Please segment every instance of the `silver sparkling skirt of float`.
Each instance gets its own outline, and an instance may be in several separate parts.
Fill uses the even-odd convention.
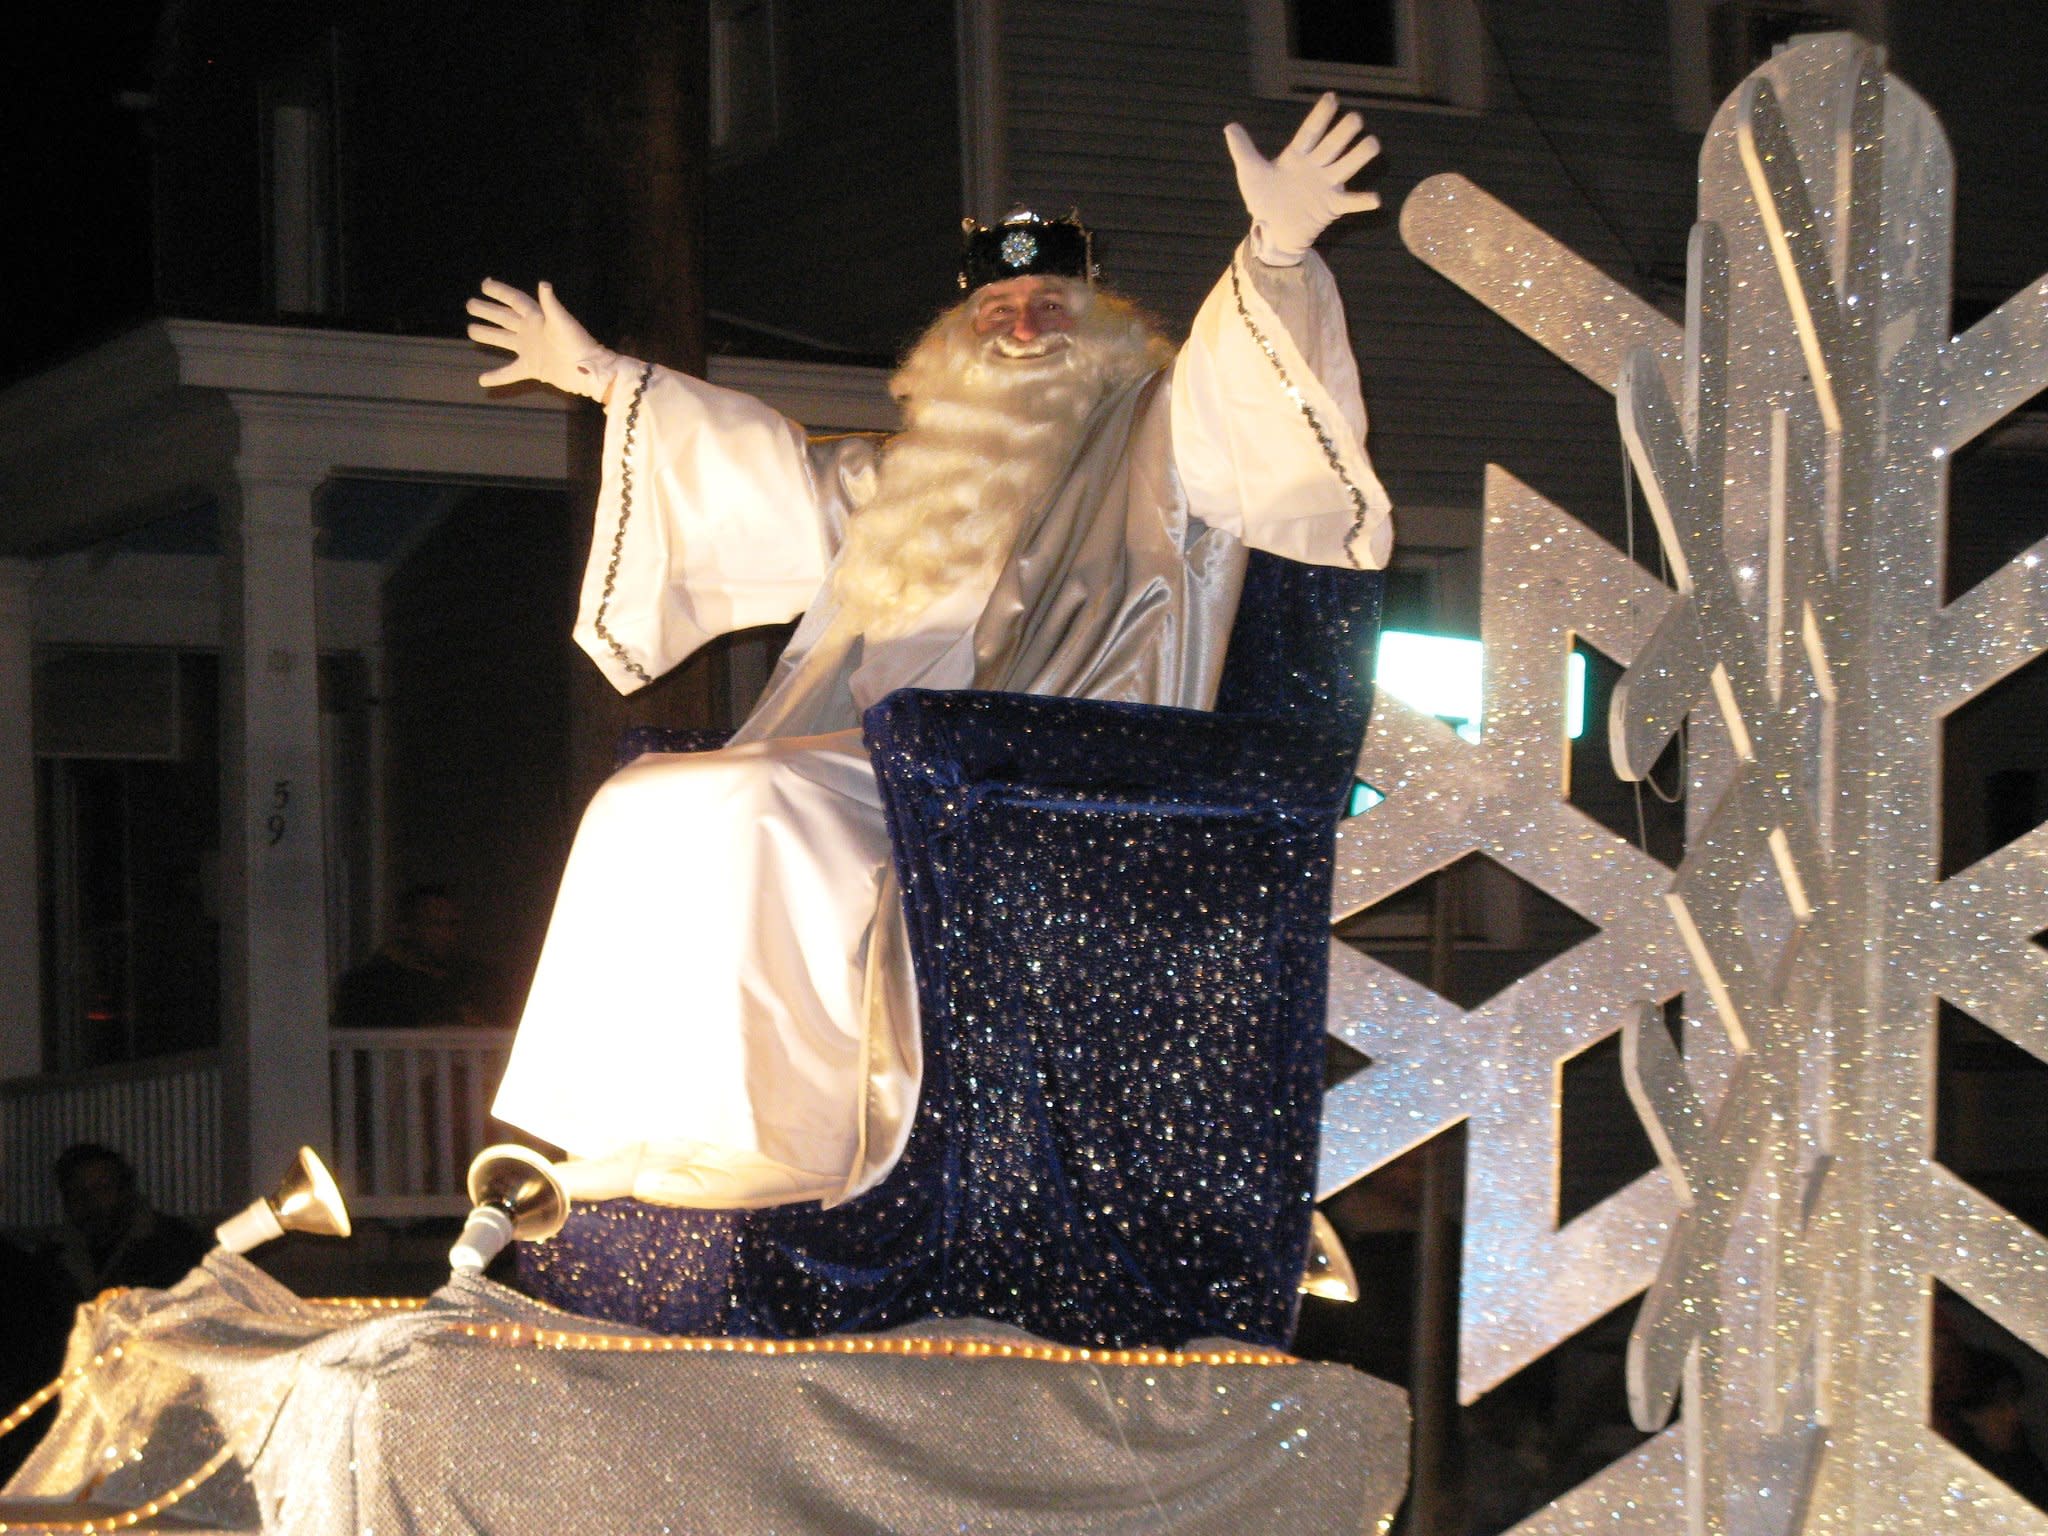
[[[1091,1350],[1054,1344],[984,1321],[939,1320],[884,1334],[787,1341],[652,1336],[552,1311],[478,1277],[459,1277],[427,1301],[303,1300],[240,1258],[217,1252],[175,1290],[111,1292],[78,1313],[54,1426],[0,1497],[0,1529],[170,1529],[301,1533],[671,1531],[838,1536],[849,1530],[1241,1534],[1247,1531],[1383,1529],[1405,1487],[1407,1409],[1403,1393],[1352,1370],[1222,1343],[1179,1350]]]

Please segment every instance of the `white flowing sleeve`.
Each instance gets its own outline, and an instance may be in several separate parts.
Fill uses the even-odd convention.
[[[820,494],[802,428],[753,398],[667,369],[620,357],[612,366],[601,484],[574,637],[619,691],[631,692],[660,676],[720,633],[787,620],[805,610],[816,593],[836,545],[841,517],[832,497]]]
[[[1367,455],[1365,410],[1335,280],[1313,251],[1298,266],[1274,267],[1254,259],[1248,240],[1202,306],[1173,370],[1171,405],[1173,459],[1194,516],[1254,547],[1308,563],[1383,568],[1393,548],[1390,504]]]

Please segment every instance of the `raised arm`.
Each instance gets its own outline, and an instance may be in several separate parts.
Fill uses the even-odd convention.
[[[1376,193],[1347,191],[1345,183],[1379,151],[1376,138],[1362,138],[1356,113],[1337,118],[1336,97],[1327,94],[1312,108],[1289,145],[1268,162],[1239,124],[1224,131],[1253,227],[1200,311],[1173,373],[1172,418],[1175,463],[1194,515],[1256,547],[1310,563],[1380,567],[1392,552],[1390,504],[1365,451],[1366,416],[1336,283],[1310,246],[1335,218],[1378,206]]]
[[[843,525],[843,493],[816,474],[802,428],[752,397],[613,353],[596,342],[543,283],[535,296],[490,279],[469,303],[471,340],[512,353],[511,361],[480,376],[486,387],[536,381],[604,403],[607,419],[600,490],[574,636],[618,690],[629,693],[660,676],[719,633],[790,619],[805,609],[820,585]]]

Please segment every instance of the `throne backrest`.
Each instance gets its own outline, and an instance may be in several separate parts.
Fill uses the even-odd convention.
[[[1251,553],[1215,705],[1217,712],[1301,718],[1350,719],[1361,733],[1368,713],[1384,573],[1305,564],[1254,549]]]

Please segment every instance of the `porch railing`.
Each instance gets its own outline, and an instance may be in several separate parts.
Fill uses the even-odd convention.
[[[355,1215],[396,1218],[456,1214],[466,1209],[465,1174],[474,1153],[501,1135],[487,1113],[510,1052],[513,1031],[470,1028],[330,1031],[334,1170]]]
[[[80,1142],[99,1142],[122,1152],[136,1169],[143,1190],[159,1209],[179,1215],[210,1217],[222,1208],[220,1058],[212,1050],[72,1073],[10,1080],[0,1086],[0,1223],[26,1227],[52,1226],[63,1217],[51,1169],[63,1149]]]

